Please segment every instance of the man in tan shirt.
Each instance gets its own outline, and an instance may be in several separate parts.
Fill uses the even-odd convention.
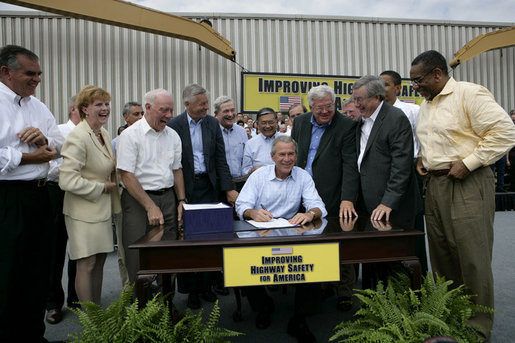
[[[453,281],[454,288],[464,283],[472,294],[478,295],[471,299],[477,304],[494,307],[493,279],[491,266],[493,242],[493,224],[495,208],[494,177],[489,166],[505,154],[515,141],[515,127],[501,106],[497,104],[492,94],[482,86],[466,82],[458,82],[448,75],[446,59],[439,53],[431,49],[417,56],[411,64],[410,76],[413,88],[426,98],[420,109],[417,133],[421,145],[417,165],[418,174],[428,177],[425,205],[425,212],[432,271]],[[470,324],[481,327],[478,333],[487,342],[493,325],[493,314],[478,313],[471,318]]]

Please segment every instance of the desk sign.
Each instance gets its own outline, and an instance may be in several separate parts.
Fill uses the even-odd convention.
[[[302,244],[271,246],[239,247],[228,247],[223,249],[225,287],[231,287],[265,285],[276,284],[290,284],[312,282],[320,282],[339,281],[340,274],[339,251],[339,243]]]

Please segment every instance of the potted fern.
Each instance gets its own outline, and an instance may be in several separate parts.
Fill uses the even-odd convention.
[[[475,329],[467,324],[467,320],[476,312],[483,312],[492,313],[493,309],[471,303],[471,295],[465,294],[463,285],[453,289],[448,289],[452,281],[447,281],[442,277],[433,278],[432,274],[428,273],[420,290],[413,290],[409,288],[409,279],[404,275],[399,275],[398,279],[390,279],[386,288],[380,281],[376,290],[366,289],[357,291],[356,295],[362,303],[361,308],[356,312],[354,321],[343,322],[336,326],[335,333],[329,341],[352,342],[379,342],[383,343],[394,342],[419,343],[431,337],[440,336],[446,336],[451,337],[462,343],[480,342]]]
[[[80,333],[70,334],[71,342],[84,343],[98,343],[165,342],[169,343],[180,342],[224,342],[223,338],[241,335],[241,333],[222,328],[216,327],[220,314],[220,310],[217,300],[205,324],[202,320],[202,310],[194,315],[188,308],[184,317],[172,327],[168,306],[158,294],[139,311],[137,300],[133,302],[132,293],[132,287],[125,287],[122,291],[120,297],[103,310],[101,306],[90,302],[82,303],[83,309],[71,309],[78,317],[77,323],[84,329]]]

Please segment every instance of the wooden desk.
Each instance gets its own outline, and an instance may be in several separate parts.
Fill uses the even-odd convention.
[[[412,288],[420,288],[421,282],[420,263],[415,254],[415,239],[424,233],[419,231],[400,228],[390,223],[379,222],[373,225],[368,217],[360,217],[353,223],[345,222],[338,218],[327,218],[326,222],[319,222],[314,224],[324,226],[317,229],[318,234],[308,234],[314,231],[309,231],[303,234],[239,238],[238,234],[245,231],[252,227],[245,222],[235,222],[235,232],[227,234],[215,234],[191,237],[178,240],[161,240],[164,233],[162,228],[153,229],[128,248],[139,250],[140,262],[139,275],[211,271],[221,271],[223,267],[223,248],[228,247],[259,246],[332,242],[339,242],[340,262],[346,264],[401,261],[410,271],[412,275]],[[136,292],[141,304],[145,301],[143,294],[144,290],[142,284],[136,282]]]

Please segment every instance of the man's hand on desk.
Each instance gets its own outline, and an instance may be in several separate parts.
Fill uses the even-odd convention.
[[[263,209],[246,209],[244,213],[244,218],[246,218],[254,220],[258,222],[267,222],[273,219],[273,215],[269,212]]]
[[[313,221],[314,217],[314,215],[313,214],[309,212],[305,213],[301,213],[299,212],[292,218],[288,220],[292,225],[303,225],[312,221]]]
[[[376,209],[374,209],[370,217],[371,221],[377,221],[381,220],[385,215],[385,221],[389,221],[390,214],[392,210],[391,208],[382,204],[379,204]]]
[[[355,210],[353,202],[345,200],[342,200],[340,204],[339,217],[350,218],[354,217],[352,216],[358,217],[357,213]]]

